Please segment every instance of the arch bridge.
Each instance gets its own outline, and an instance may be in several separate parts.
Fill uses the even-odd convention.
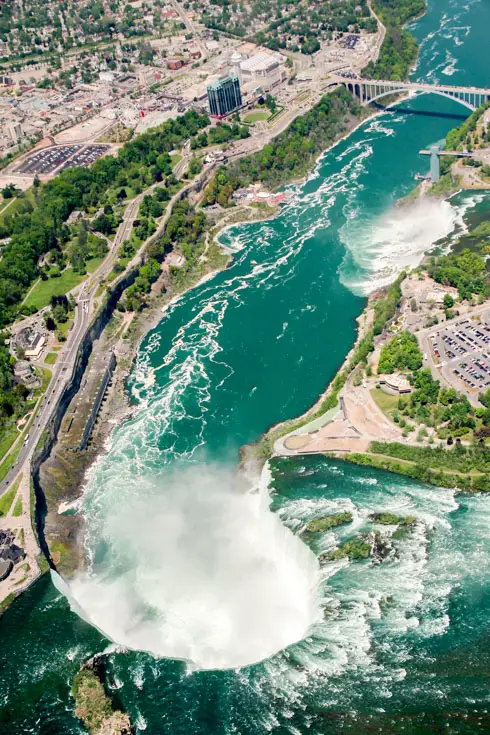
[[[433,93],[457,101],[473,111],[490,100],[490,89],[471,87],[404,82],[377,80],[357,79],[338,77],[337,81],[359,100],[363,107],[388,95],[410,92]]]

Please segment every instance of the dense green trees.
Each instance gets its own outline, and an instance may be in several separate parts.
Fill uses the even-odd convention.
[[[10,418],[15,418],[23,412],[28,391],[23,384],[14,385],[13,363],[16,361],[10,355],[3,339],[0,337],[0,439],[5,427],[5,422]]]
[[[172,272],[176,275],[185,272],[194,265],[201,251],[205,222],[205,215],[201,212],[196,212],[186,199],[175,203],[165,229],[165,234],[151,242],[148,246],[146,263],[140,270],[134,284],[127,289],[121,304],[121,308],[129,311],[140,310],[145,307],[152,283],[157,279],[161,272],[160,264],[168,252],[176,248],[185,256],[185,264]],[[155,199],[151,197],[145,197],[143,204],[148,212],[153,208]]]
[[[403,371],[407,370],[412,371],[418,370],[422,365],[422,354],[418,345],[417,338],[412,334],[408,332],[403,332],[393,337],[391,341],[382,347],[378,367],[378,374],[392,373],[396,371]]]
[[[29,286],[37,275],[39,257],[49,252],[58,253],[67,245],[70,233],[65,221],[74,209],[82,210],[99,206],[106,201],[110,192],[129,185],[136,192],[172,173],[169,151],[181,147],[187,138],[194,137],[209,124],[209,119],[191,110],[176,119],[168,121],[127,143],[121,148],[117,157],[109,156],[100,159],[89,168],[68,169],[51,181],[33,190],[33,204],[26,198],[23,210],[17,209],[15,217],[5,219],[6,224],[0,233],[2,237],[10,236],[12,240],[4,246],[2,259],[0,263],[0,328],[13,320],[18,312],[19,304]],[[113,215],[103,214],[107,219]]]
[[[466,447],[458,444],[454,449],[447,449],[443,447],[417,447],[399,443],[373,442],[370,448],[372,452],[398,458],[416,462],[423,467],[452,469],[464,473],[476,469],[481,472],[490,473],[490,449],[484,445],[478,444]]]
[[[209,145],[215,145],[225,143],[232,140],[236,140],[246,138],[250,136],[248,127],[239,125],[238,122],[233,122],[232,126],[226,123],[218,123],[207,131],[202,133],[191,140],[191,150],[207,147]]]
[[[432,259],[428,269],[429,275],[436,281],[442,284],[457,287],[461,299],[471,299],[474,294],[486,296],[490,293],[485,260],[483,256],[466,248],[460,253],[454,253]]]
[[[471,150],[471,134],[475,132],[477,128],[477,124],[484,111],[490,106],[490,102],[477,109],[459,126],[453,129],[447,134],[445,146],[446,150],[462,150],[465,146]]]
[[[204,204],[213,204],[217,202],[223,206],[227,205],[233,192],[237,189],[256,181],[262,181],[267,187],[276,187],[294,177],[305,175],[314,160],[335,138],[346,130],[348,117],[358,115],[360,111],[358,104],[348,92],[342,88],[322,98],[319,104],[303,116],[296,118],[286,130],[257,153],[221,167],[205,191]]]
[[[440,385],[439,381],[433,379],[431,372],[428,368],[423,370],[418,370],[415,374],[411,376],[411,382],[415,389],[410,398],[410,401],[412,406],[432,404],[437,404],[439,396],[439,391]],[[420,366],[422,363],[422,356],[420,353]]]
[[[374,0],[373,8],[386,27],[386,35],[376,64],[370,63],[363,72],[373,78],[380,79],[406,80],[417,57],[418,49],[415,39],[403,26],[411,19],[421,14],[425,9],[425,0]]]
[[[390,285],[385,296],[381,299],[377,300],[374,305],[374,318],[373,331],[374,335],[379,335],[394,316],[399,305],[402,295],[401,284],[407,274],[402,273],[393,284]]]

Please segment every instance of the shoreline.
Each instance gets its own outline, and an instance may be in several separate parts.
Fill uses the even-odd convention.
[[[224,261],[217,267],[212,268],[174,294],[162,305],[162,299],[157,297],[154,305],[147,312],[137,313],[130,326],[131,335],[129,348],[125,356],[124,364],[118,364],[113,378],[119,389],[118,395],[108,402],[109,406],[104,421],[104,427],[95,438],[90,453],[81,463],[83,468],[75,469],[76,498],[71,492],[68,497],[54,493],[48,491],[45,495],[51,495],[48,511],[51,504],[58,506],[61,501],[71,503],[84,495],[89,473],[99,459],[110,451],[110,439],[115,426],[131,418],[138,410],[138,406],[133,403],[126,387],[127,378],[133,369],[143,341],[152,330],[156,328],[170,307],[189,291],[211,279],[221,271],[227,268],[233,257],[233,253],[227,252],[221,242],[222,236],[230,227],[252,221],[266,221],[275,217],[281,212],[280,208],[264,212],[257,208],[250,217],[251,206],[245,206],[240,213],[240,207],[231,207],[222,210],[217,221],[210,224],[209,247],[214,247]],[[309,172],[300,179],[285,182],[281,187],[302,186],[317,168],[328,153],[367,123],[385,114],[410,95],[406,95],[384,108],[372,111],[367,107],[362,118],[354,117],[347,123],[349,127],[334,141],[317,155]],[[357,346],[361,331],[358,327],[358,335],[342,364],[341,369],[347,363]],[[75,544],[79,549],[77,556],[84,555],[82,550],[83,544],[75,539]],[[356,318],[359,326],[365,310]],[[83,535],[82,528],[77,528],[76,536]],[[316,401],[315,406],[322,402],[324,394]],[[231,222],[225,221],[231,217],[237,217],[236,221]],[[325,396],[329,395],[331,388],[327,386]],[[57,443],[53,451],[54,454],[60,443]],[[199,260],[194,267],[199,268]]]
[[[321,455],[350,463],[384,470],[429,484],[453,488],[458,492],[484,492],[489,490],[485,472],[459,471],[435,464],[435,469],[428,469],[422,474],[416,458],[404,459],[395,451],[397,446],[406,446],[418,450],[435,450],[445,447],[445,440],[438,436],[437,425],[429,424],[429,430],[422,439],[419,435],[424,428],[424,423],[415,423],[409,431],[414,433],[406,440],[390,412],[370,396],[383,380],[384,374],[377,371],[381,348],[390,342],[393,336],[406,330],[416,336],[421,351],[424,355],[423,366],[427,368],[428,346],[426,333],[436,330],[422,321],[428,314],[421,308],[420,295],[410,284],[418,281],[435,291],[451,292],[456,301],[457,289],[435,281],[422,267],[427,261],[430,249],[417,267],[402,272],[395,282],[369,295],[366,305],[357,319],[358,328],[354,344],[325,389],[310,408],[297,417],[279,422],[268,429],[257,442],[243,448],[243,460],[249,455],[263,462],[276,458],[298,458],[310,455]],[[379,299],[387,296],[391,286],[400,284],[400,296],[394,312],[385,323],[380,334],[369,330],[372,325],[373,308]],[[442,311],[442,320],[435,318],[435,324],[445,325],[459,322],[463,319],[474,319],[483,312],[490,314],[490,297],[478,302],[463,300],[457,311],[450,316]],[[367,431],[365,417],[356,416],[357,422],[352,418],[363,402],[372,423],[379,423],[379,433]],[[363,363],[352,359],[368,333],[372,341],[371,351],[364,354]],[[419,313],[408,322],[405,315],[410,309],[409,302],[414,300],[417,295],[416,308],[411,310]],[[445,197],[436,196],[446,201],[464,190],[470,197],[473,190],[463,187]],[[438,379],[443,387],[453,387],[442,374],[436,376],[431,367],[434,379]],[[457,221],[451,233],[450,253],[459,238],[455,237]],[[468,234],[468,226],[462,213],[461,220],[464,226],[463,237]],[[356,401],[353,396],[357,390],[360,396],[364,390],[364,398]],[[470,446],[472,440],[465,435],[463,445]],[[330,405],[327,400],[335,394],[336,401]],[[400,392],[385,391],[399,397]],[[360,379],[356,382],[355,374],[359,371]],[[348,430],[342,435],[342,428],[346,425]],[[346,408],[346,401],[351,401],[351,406]]]

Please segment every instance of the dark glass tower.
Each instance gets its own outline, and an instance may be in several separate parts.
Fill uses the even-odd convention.
[[[222,117],[230,113],[239,108],[242,104],[242,99],[239,78],[232,75],[220,78],[207,87],[208,98],[211,116]]]

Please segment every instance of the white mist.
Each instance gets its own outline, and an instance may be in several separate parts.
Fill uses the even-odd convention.
[[[155,656],[188,660],[195,669],[243,667],[265,659],[306,636],[309,627],[320,617],[317,596],[319,573],[316,557],[269,509],[266,470],[255,493],[239,489],[236,474],[204,466],[177,473],[175,477],[135,483],[133,500],[128,502],[126,493],[122,507],[115,507],[102,528],[102,539],[108,549],[98,568],[71,581],[68,586],[57,584],[76,612],[116,643],[134,649],[147,651]]]
[[[400,272],[406,268],[414,268],[421,262],[424,255],[437,241],[449,235],[453,230],[458,219],[458,213],[448,201],[436,199],[421,199],[393,207],[382,215],[371,220],[364,218],[351,217],[341,229],[339,234],[349,253],[350,262],[346,268],[342,267],[341,274],[341,282],[355,293],[364,296],[383,286],[392,283]]]

